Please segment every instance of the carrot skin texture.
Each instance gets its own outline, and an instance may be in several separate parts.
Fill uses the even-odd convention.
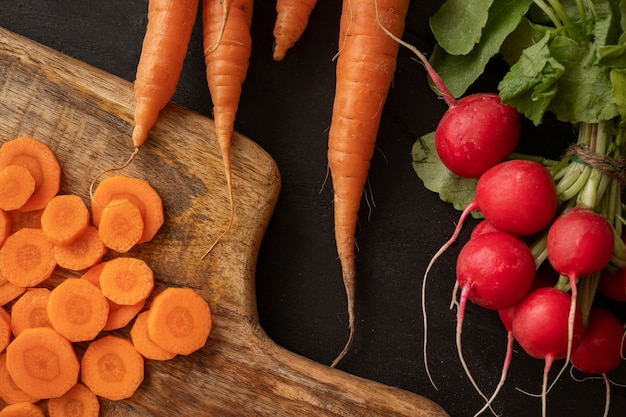
[[[282,61],[284,58],[288,49],[292,47],[294,43],[298,41],[304,32],[308,24],[309,17],[318,0],[277,0],[276,7],[277,16],[273,32],[275,40],[273,55],[274,61]]]
[[[160,111],[169,103],[175,92],[180,77],[198,10],[199,0],[150,0],[148,7],[148,22],[137,69],[134,87],[136,102],[132,140],[135,148],[141,147],[146,141],[149,131],[157,121]]]
[[[253,0],[231,0],[225,25],[224,20],[225,6],[219,0],[203,0],[203,34],[206,77],[213,105],[213,114],[217,138],[223,160],[230,200],[232,201],[231,148],[236,114],[238,110],[243,84],[246,79],[252,47],[252,40],[250,30],[252,21],[253,5]]]
[[[355,262],[355,236],[358,212],[374,149],[383,107],[394,75],[399,45],[378,26],[374,0],[344,0],[340,23],[339,48],[336,71],[336,86],[328,144],[328,160],[334,191],[334,216],[335,238],[347,295],[350,333],[347,345],[331,366],[335,366],[349,348],[353,336],[356,269]],[[402,37],[409,0],[378,0],[378,11],[381,23],[397,37]]]

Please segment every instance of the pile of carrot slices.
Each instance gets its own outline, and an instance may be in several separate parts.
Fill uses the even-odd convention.
[[[60,193],[61,166],[51,149],[42,142],[30,137],[20,137],[4,143],[0,148],[0,397],[7,405],[0,410],[0,417],[44,416],[44,400],[50,417],[67,416],[67,407],[81,406],[83,417],[98,416],[100,407],[99,397],[114,401],[130,398],[144,381],[144,360],[167,360],[179,355],[187,355],[205,346],[213,321],[208,304],[199,293],[189,288],[168,288],[153,295],[155,280],[153,269],[143,260],[126,254],[135,245],[151,241],[164,222],[162,199],[145,180],[119,175],[102,180],[92,195],[91,211],[80,196]],[[77,273],[62,280],[51,280],[59,267]],[[109,332],[130,326],[129,337]],[[81,343],[84,353],[77,354],[76,343]],[[149,308],[145,303],[152,296]]]

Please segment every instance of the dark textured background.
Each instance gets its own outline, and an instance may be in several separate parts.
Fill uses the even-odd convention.
[[[283,184],[280,198],[260,252],[257,275],[258,308],[262,326],[276,343],[321,363],[329,363],[342,348],[347,335],[345,296],[333,240],[331,183],[324,184],[326,173],[326,145],[334,88],[334,61],[341,1],[321,0],[312,14],[306,34],[281,63],[272,61],[274,0],[257,0],[254,13],[252,57],[235,128],[267,150],[278,163]],[[454,340],[455,313],[448,308],[454,281],[453,264],[461,243],[454,246],[433,268],[428,286],[429,336],[429,363],[439,390],[432,388],[424,372],[422,357],[421,279],[428,260],[451,234],[459,213],[425,189],[411,167],[411,146],[418,136],[433,131],[446,106],[429,90],[424,70],[406,49],[401,50],[395,79],[384,110],[377,146],[370,171],[369,192],[375,204],[370,213],[364,203],[358,233],[357,333],[352,349],[338,367],[347,372],[421,394],[441,404],[453,417],[471,416],[483,405],[464,374],[456,355]],[[146,23],[147,0],[1,0],[0,25],[75,58],[131,81],[134,77]],[[489,393],[498,380],[507,337],[496,313],[470,305],[466,317],[463,340],[465,355],[478,383]],[[540,392],[542,364],[516,349],[506,385],[493,407],[504,417],[540,415],[540,400],[518,391]],[[600,379],[575,383],[567,372],[548,397],[550,416],[601,416],[604,405],[604,386]],[[199,23],[193,36],[175,102],[210,117],[211,103],[205,80]],[[434,44],[427,21],[443,1],[412,1],[404,39],[428,53]],[[525,126],[524,149],[558,155],[570,130],[549,124],[540,130]],[[611,417],[626,415],[626,389],[612,387]],[[495,62],[475,89],[494,89],[499,69]],[[626,383],[626,366],[610,376],[618,383]],[[459,240],[467,239],[470,229],[468,225]]]

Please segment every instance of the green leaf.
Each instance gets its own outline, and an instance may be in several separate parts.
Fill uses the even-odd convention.
[[[613,88],[613,96],[616,104],[618,108],[622,119],[626,119],[626,69],[614,69],[610,72],[610,76]]]
[[[565,67],[565,71],[558,81],[558,91],[552,102],[552,110],[558,119],[565,122],[576,123],[582,122],[593,123],[610,120],[619,114],[617,107],[613,101],[612,86],[607,68],[597,64],[597,51],[594,44],[588,42],[580,43],[563,36],[557,36],[550,45],[550,49],[555,59]]]
[[[458,98],[469,88],[484,71],[486,64],[497,54],[508,35],[513,32],[532,3],[532,0],[495,0],[489,10],[489,18],[483,29],[479,44],[475,45],[471,52],[465,55],[452,55],[446,52],[441,46],[437,45],[431,57],[430,62],[454,96]]]
[[[551,56],[551,52],[549,47],[550,33],[546,32],[543,38],[533,45],[525,49],[518,60],[504,77],[498,86],[500,95],[503,102],[513,105],[523,114],[536,125],[540,124],[558,89],[557,82],[564,72],[564,67]]]
[[[472,51],[476,43],[480,41],[482,30],[486,23],[489,15],[489,9],[494,0],[448,0],[441,7],[429,20],[432,31],[439,45],[448,53],[452,55],[465,55]]]
[[[436,151],[434,140],[436,134],[432,132],[417,139],[412,148],[413,168],[428,190],[439,194],[440,199],[445,202],[452,203],[455,209],[461,211],[475,199],[475,189],[478,180],[459,177],[447,169],[440,159]],[[474,212],[471,214],[477,218],[481,215]]]

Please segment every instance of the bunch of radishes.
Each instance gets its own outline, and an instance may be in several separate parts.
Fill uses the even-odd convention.
[[[549,389],[549,371],[555,360],[565,359],[564,370],[570,363],[582,372],[604,375],[617,368],[626,354],[623,325],[613,313],[592,305],[601,275],[621,280],[621,285],[613,285],[620,293],[617,298],[626,299],[625,256],[621,235],[621,204],[619,180],[578,157],[573,159],[569,156],[549,169],[541,163],[523,159],[508,159],[520,137],[520,117],[513,107],[504,104],[494,94],[474,94],[450,104],[435,133],[437,155],[448,169],[459,176],[478,178],[475,199],[463,212],[453,236],[432,259],[424,277],[423,286],[433,262],[456,240],[465,219],[472,211],[479,210],[484,218],[461,249],[456,262],[456,289],[460,291],[457,309],[457,347],[464,369],[477,390],[487,400],[483,410],[489,407],[504,382],[511,355],[508,351],[500,383],[490,398],[484,395],[474,381],[464,361],[461,346],[461,329],[467,300],[485,308],[498,311],[509,333],[530,356],[545,360],[542,394],[542,411],[546,412],[546,395]],[[604,126],[581,125],[578,145],[594,143],[596,152],[599,142],[608,143],[610,137],[598,138],[598,130]],[[539,268],[549,268],[555,272],[552,283],[536,277]]]

